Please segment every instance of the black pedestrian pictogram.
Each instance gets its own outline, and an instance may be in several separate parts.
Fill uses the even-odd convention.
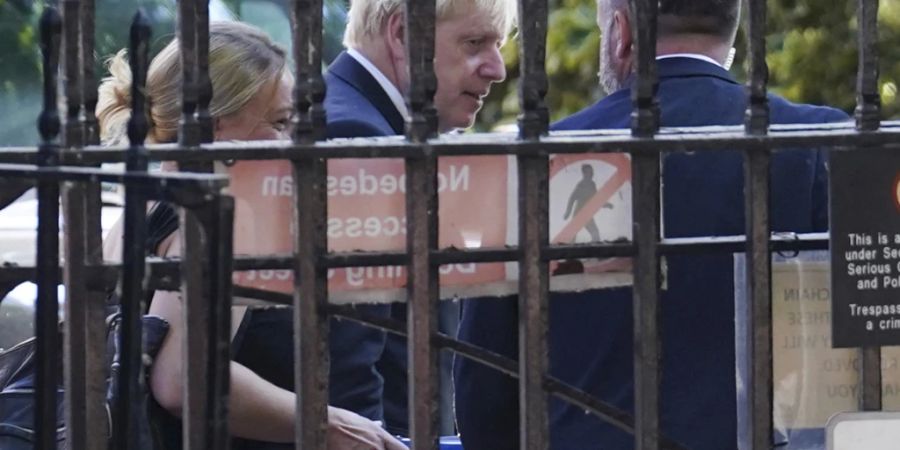
[[[597,193],[597,186],[593,179],[594,173],[593,167],[589,164],[583,164],[581,167],[583,177],[578,183],[570,195],[564,215],[563,219],[568,220],[570,215],[578,213]],[[595,242],[600,240],[600,235],[599,230],[592,216],[583,227],[591,236],[591,241]],[[609,206],[608,204],[603,207]]]

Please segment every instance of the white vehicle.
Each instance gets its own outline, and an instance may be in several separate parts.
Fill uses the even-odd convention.
[[[38,204],[35,190],[32,189],[10,205],[0,211],[0,265],[34,266],[36,261],[37,233],[38,218],[37,211]],[[34,303],[38,292],[34,283],[22,283],[0,300],[0,350],[10,347],[33,335],[34,313]],[[122,214],[122,196],[113,189],[104,189],[101,216],[101,226],[104,236]],[[65,296],[64,288],[59,286],[60,312]],[[60,228],[64,227],[62,217],[59,218]]]

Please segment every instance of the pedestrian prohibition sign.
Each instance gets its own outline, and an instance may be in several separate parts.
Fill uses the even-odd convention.
[[[599,154],[557,155],[550,160],[549,174],[551,190],[560,189],[559,194],[550,196],[556,200],[562,200],[566,203],[551,206],[551,223],[556,223],[562,226],[551,226],[551,229],[560,229],[552,235],[551,243],[574,243],[579,231],[584,230],[588,232],[592,242],[630,237],[630,208],[614,212],[627,222],[619,220],[614,229],[599,229],[594,219],[603,208],[613,209],[611,201],[618,192],[623,198],[621,204],[630,205],[630,195],[625,196],[622,191],[631,180],[631,167],[629,158],[623,154]],[[572,173],[576,171],[581,174],[581,179],[572,187]],[[558,213],[562,206],[566,209],[561,218]],[[595,177],[602,181],[598,189]],[[604,180],[603,175],[608,175]]]
[[[569,244],[579,242],[608,242],[631,238],[631,170],[630,159],[625,154],[555,155],[550,161],[549,173],[550,197],[550,235],[552,244]],[[600,274],[614,272],[618,273],[631,271],[631,258],[612,258],[554,261],[549,265],[553,275],[569,273]]]

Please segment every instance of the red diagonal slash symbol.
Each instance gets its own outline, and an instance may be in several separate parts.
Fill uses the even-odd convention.
[[[551,180],[558,173],[570,165],[582,161],[601,161],[614,167],[616,172],[601,186],[596,193],[572,218],[552,240],[551,243],[572,243],[576,235],[610,199],[625,183],[631,181],[631,167],[630,160],[623,154],[607,154],[559,155],[550,161],[550,171],[549,176]]]

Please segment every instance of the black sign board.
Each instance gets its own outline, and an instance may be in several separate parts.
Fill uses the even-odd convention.
[[[857,347],[865,345],[900,345],[900,153],[879,150],[873,151],[831,151],[830,178],[830,213],[832,288],[832,341],[834,347]]]

